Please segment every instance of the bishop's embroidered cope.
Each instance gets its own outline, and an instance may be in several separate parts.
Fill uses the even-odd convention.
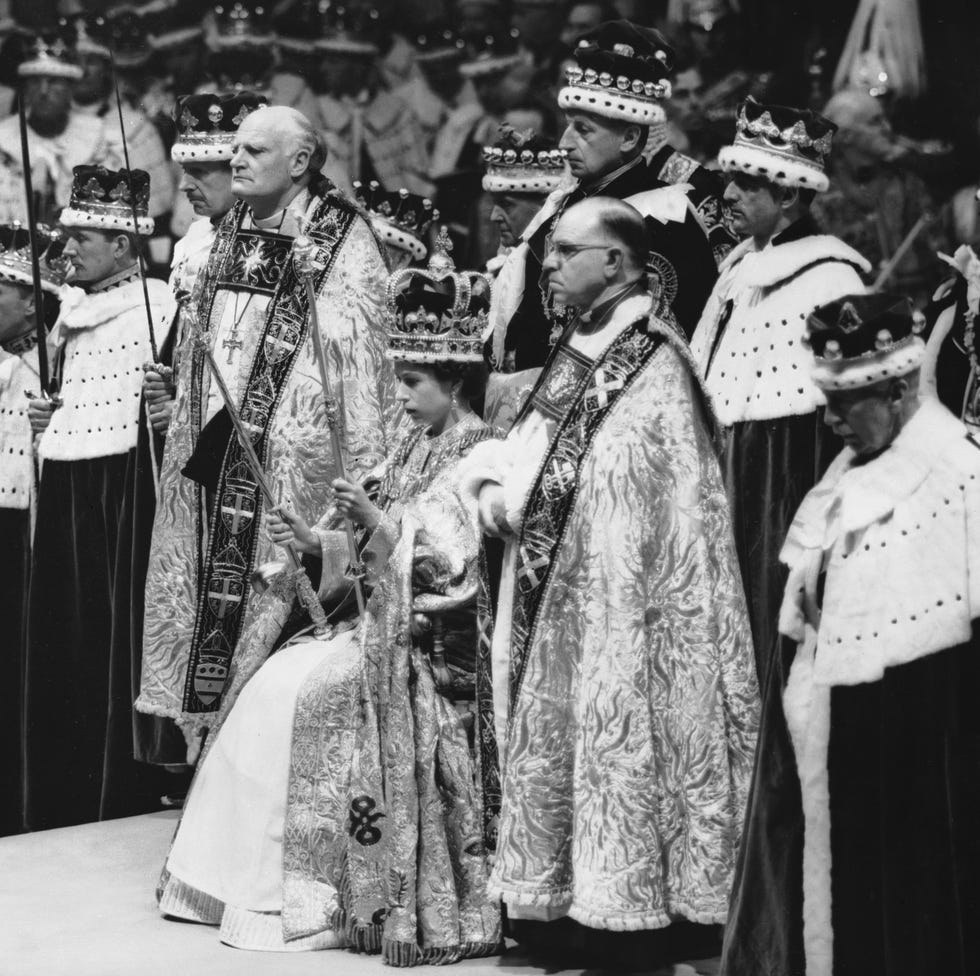
[[[643,318],[627,328],[595,362],[564,343],[556,348],[517,420],[534,407],[559,424],[531,486],[520,538],[512,631],[509,714],[513,715],[524,673],[528,649],[532,643],[537,612],[555,556],[563,538],[566,521],[574,505],[580,469],[594,437],[617,400],[630,386],[665,340],[663,335],[648,331],[648,322]]]
[[[310,315],[305,287],[297,278],[290,259],[293,238],[263,230],[241,228],[247,208],[240,202],[233,211],[233,219],[222,223],[207,269],[202,276],[199,310],[201,322],[209,322],[217,289],[230,288],[271,296],[264,328],[240,403],[240,415],[258,458],[265,463],[268,455],[267,431],[300,348],[308,338]],[[183,699],[184,712],[211,712],[219,710],[232,654],[241,633],[243,612],[250,596],[249,576],[254,566],[263,499],[237,436],[231,438],[223,460],[210,521],[204,568],[198,579],[197,610]],[[355,213],[328,200],[322,201],[314,212],[309,235],[321,249],[325,266],[317,273],[315,284],[318,289],[328,274],[352,224]],[[194,427],[200,430],[202,397],[192,397]]]

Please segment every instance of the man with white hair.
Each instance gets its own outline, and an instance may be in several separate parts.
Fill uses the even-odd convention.
[[[324,415],[323,393],[310,334],[312,319],[305,288],[293,265],[293,239],[302,232],[316,244],[322,266],[314,274],[316,305],[331,385],[340,394],[346,425],[346,463],[357,480],[386,454],[397,413],[392,372],[384,357],[381,323],[386,266],[375,235],[356,207],[319,173],[327,157],[322,139],[303,115],[287,107],[262,107],[247,116],[232,137],[232,190],[239,200],[220,225],[209,260],[195,287],[192,311],[239,414],[252,432],[252,444],[275,495],[311,523],[328,508],[336,464]],[[260,530],[266,502],[231,427],[217,384],[202,356],[187,365],[195,390],[188,422],[197,445],[183,472],[195,481],[196,506],[159,509],[147,585],[154,599],[146,608],[140,711],[173,717],[184,730],[192,762],[203,731],[217,724],[237,691],[271,651],[293,608],[296,592],[292,577],[280,578],[260,597],[249,586],[253,570],[278,555],[269,537]]]

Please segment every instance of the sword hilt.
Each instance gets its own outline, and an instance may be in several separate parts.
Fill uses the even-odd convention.
[[[320,601],[305,570],[302,565],[298,565],[293,574],[298,597],[309,613],[314,625],[314,634],[320,638],[328,632],[329,627],[326,614]]]

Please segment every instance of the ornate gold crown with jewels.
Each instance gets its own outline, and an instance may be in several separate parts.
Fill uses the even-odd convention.
[[[403,269],[390,276],[387,287],[387,358],[423,363],[447,362],[466,363],[483,361],[484,334],[486,330],[491,288],[489,280],[481,273],[474,271],[457,272],[450,254],[452,246],[446,229],[442,227],[426,269]]]

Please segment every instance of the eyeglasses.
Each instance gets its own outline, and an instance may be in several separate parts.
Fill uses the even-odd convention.
[[[609,244],[579,244],[560,242],[555,242],[549,235],[545,241],[545,260],[553,254],[559,264],[563,264],[581,252],[596,249],[608,249],[614,246]]]

